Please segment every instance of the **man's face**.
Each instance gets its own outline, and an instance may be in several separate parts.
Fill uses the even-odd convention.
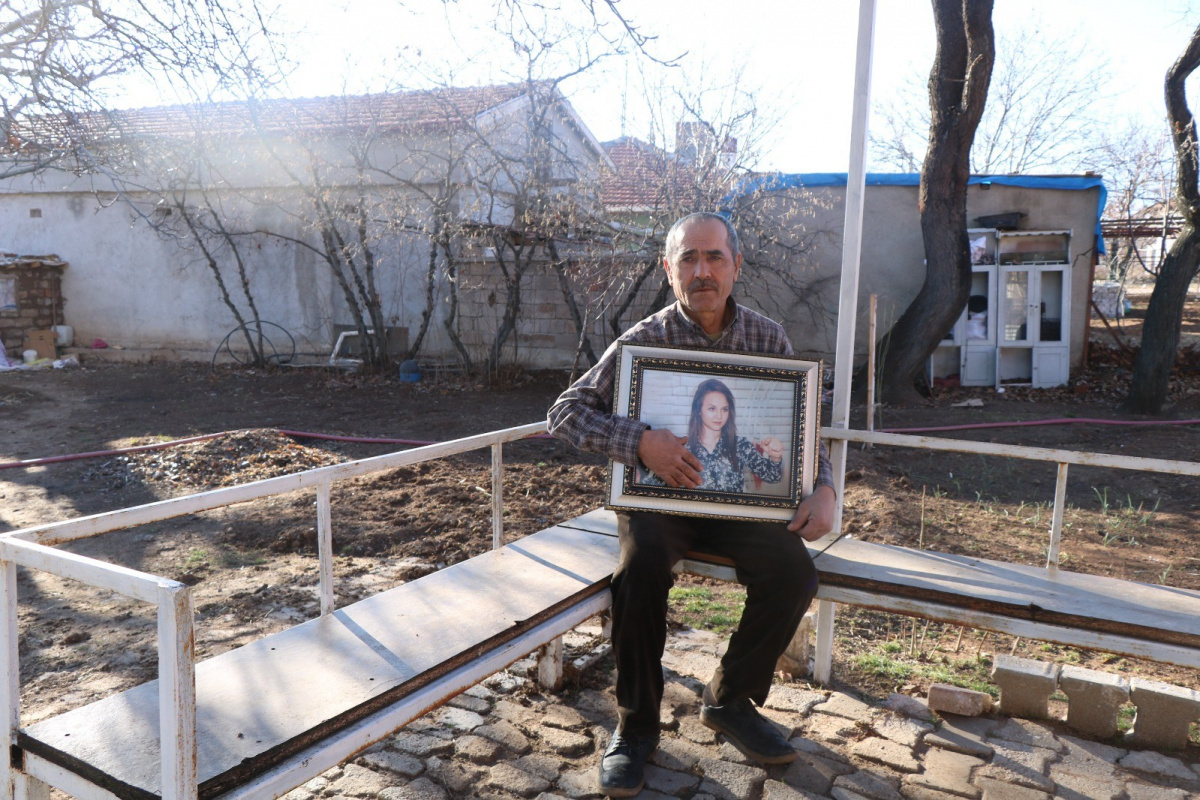
[[[664,258],[664,266],[675,294],[693,319],[702,323],[716,315],[723,317],[725,306],[740,272],[741,256],[733,257],[729,247],[725,226],[714,219],[696,221],[683,228],[678,247],[670,257]]]

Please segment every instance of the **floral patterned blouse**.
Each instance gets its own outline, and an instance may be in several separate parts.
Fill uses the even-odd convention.
[[[782,479],[782,463],[773,461],[758,451],[757,447],[747,438],[739,436],[737,440],[737,455],[743,470],[735,471],[729,458],[724,438],[719,439],[715,449],[711,452],[699,444],[690,448],[702,464],[701,483],[696,489],[701,490],[736,493],[744,492],[744,469],[749,469],[752,474],[767,483],[776,483]],[[654,473],[642,471],[640,483],[661,486],[666,483]]]

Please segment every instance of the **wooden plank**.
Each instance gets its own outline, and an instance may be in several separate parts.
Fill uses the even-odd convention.
[[[200,797],[210,797],[245,782],[294,753],[395,703],[412,692],[528,630],[572,604],[605,590],[616,560],[616,543],[611,537],[555,527],[206,661],[196,667]],[[20,733],[19,745],[122,797],[152,798],[160,793],[157,680],[29,727]]]
[[[1058,570],[1052,575],[1043,568],[846,539],[840,540],[816,561],[822,586],[855,589],[863,593],[959,607],[989,614],[1191,648],[1200,648],[1200,592]],[[616,537],[616,517],[612,511],[596,509],[559,525]],[[690,560],[720,565],[729,561],[704,553],[689,553]],[[823,547],[819,542],[812,549]]]

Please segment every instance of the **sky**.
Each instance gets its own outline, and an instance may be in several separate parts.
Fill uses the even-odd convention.
[[[858,5],[854,0],[620,0],[619,9],[645,32],[658,36],[651,51],[667,57],[681,55],[680,63],[689,70],[704,62],[709,75],[726,75],[742,67],[745,84],[759,86],[760,104],[773,103],[782,119],[758,167],[789,172],[842,172],[847,171]],[[380,3],[373,0],[345,0],[341,3],[292,0],[282,9],[296,66],[287,91],[296,96],[317,96],[382,88],[402,73],[396,57],[421,65],[476,56],[473,64],[455,71],[454,81],[465,84],[512,79],[504,66],[512,57],[491,38],[471,30],[477,22],[493,18],[493,0],[413,0],[407,3]],[[1200,16],[1200,5],[1182,0],[995,0],[993,19],[997,33],[1033,23],[1068,36],[1086,37],[1098,65],[1105,64],[1112,78],[1104,87],[1103,105],[1157,123],[1163,118],[1162,84],[1165,71],[1182,50]],[[875,103],[895,95],[903,80],[927,75],[936,46],[929,0],[877,0],[872,96]],[[645,136],[622,90],[636,80],[637,66],[610,58],[583,75],[565,81],[562,87],[586,124],[602,142],[625,134]]]

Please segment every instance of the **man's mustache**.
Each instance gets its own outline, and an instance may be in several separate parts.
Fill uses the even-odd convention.
[[[715,291],[719,289],[718,283],[714,280],[710,279],[696,278],[691,281],[686,290],[690,292],[707,289]]]

